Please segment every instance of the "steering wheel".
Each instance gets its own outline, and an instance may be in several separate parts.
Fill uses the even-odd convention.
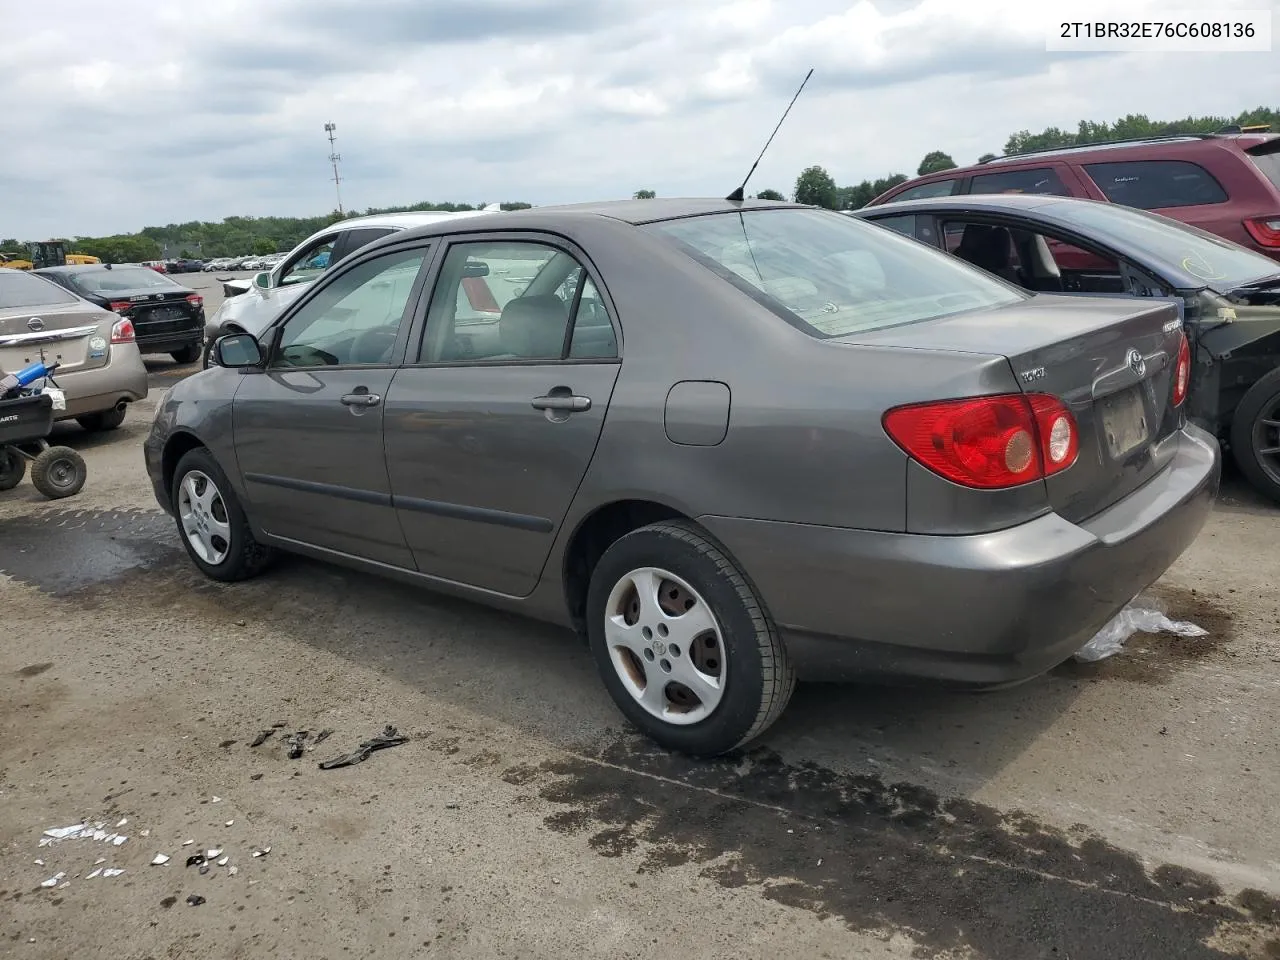
[[[370,329],[357,335],[350,348],[350,358],[352,363],[381,364],[390,362],[398,332],[398,327],[389,325]]]

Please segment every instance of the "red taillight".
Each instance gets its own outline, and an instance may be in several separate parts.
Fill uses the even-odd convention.
[[[111,335],[111,344],[118,344],[131,343],[135,342],[135,331],[131,320],[127,319],[122,319],[114,324]]]
[[[1244,226],[1257,244],[1265,247],[1280,248],[1280,216],[1270,218],[1259,218],[1244,221]]]
[[[1187,395],[1189,386],[1191,367],[1191,359],[1189,343],[1184,332],[1181,338],[1175,369],[1174,377],[1172,403],[1176,407],[1182,404]]]
[[[1056,398],[1043,394],[1010,394],[909,405],[888,411],[883,418],[886,431],[908,454],[933,472],[963,486],[984,489],[1005,488],[1027,483],[1066,469],[1076,460],[1079,446],[1078,428],[1069,410]]]
[[[203,298],[197,294],[191,294],[186,297],[187,302],[198,308],[202,307],[203,303]]]
[[[109,309],[121,315],[125,315],[133,305],[127,301],[109,302]]]

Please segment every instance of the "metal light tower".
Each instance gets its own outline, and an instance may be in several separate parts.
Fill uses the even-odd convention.
[[[325,127],[331,147],[331,152],[329,158],[332,164],[333,172],[333,180],[335,184],[335,191],[337,195],[338,211],[340,215],[344,215],[340,190],[340,178],[338,168],[338,163],[341,159],[340,155],[336,152],[335,143],[336,138],[335,134],[336,126],[333,122],[327,122]]]

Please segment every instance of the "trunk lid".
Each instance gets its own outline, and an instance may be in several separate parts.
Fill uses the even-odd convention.
[[[12,372],[38,361],[61,363],[60,374],[105,366],[108,358],[112,325],[119,318],[107,311],[83,301],[38,306],[0,309],[0,371]]]
[[[1005,357],[1024,392],[1055,395],[1068,406],[1076,420],[1080,437],[1079,455],[1073,466],[1044,480],[1050,506],[1067,520],[1080,522],[1119,500],[1156,475],[1174,455],[1182,410],[1172,407],[1172,388],[1182,328],[1180,312],[1175,301],[1116,297],[1080,298],[1040,295],[1018,304],[841,338],[841,342],[962,352]]]

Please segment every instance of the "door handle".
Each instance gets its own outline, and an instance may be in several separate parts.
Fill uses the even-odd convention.
[[[382,399],[380,395],[364,392],[356,392],[342,396],[340,402],[345,405],[350,406],[355,406],[370,407],[378,405]]]
[[[541,410],[550,410],[570,412],[583,412],[591,409],[591,401],[589,397],[573,395],[544,395],[532,399],[531,403],[533,408]]]

